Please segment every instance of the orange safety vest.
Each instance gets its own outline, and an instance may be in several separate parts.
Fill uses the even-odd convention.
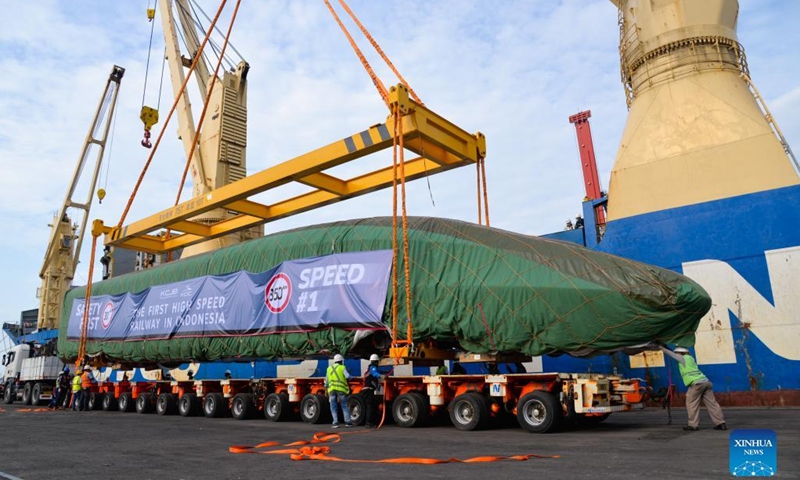
[[[91,388],[93,382],[92,380],[91,373],[88,371],[82,375],[81,380],[81,385],[83,389]]]

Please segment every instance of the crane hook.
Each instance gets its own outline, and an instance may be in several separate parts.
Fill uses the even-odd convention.
[[[149,130],[145,130],[144,133],[144,138],[141,142],[142,146],[149,149],[152,148],[152,143],[151,145],[150,139],[151,135]]]

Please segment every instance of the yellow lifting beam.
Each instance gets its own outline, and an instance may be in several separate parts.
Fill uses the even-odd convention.
[[[121,227],[102,226],[105,245],[153,253],[164,253],[337,202],[389,187],[393,181],[392,165],[349,179],[339,178],[324,172],[329,169],[391,147],[393,143],[393,122],[391,114],[385,123],[373,126],[366,130],[214,190],[206,195],[193,198],[149,217]],[[402,113],[404,147],[420,156],[405,162],[406,179],[412,180],[459,167],[474,164],[486,154],[485,138],[482,133],[471,134],[409,98],[407,89],[401,84],[390,89],[390,106],[399,105]],[[291,183],[296,182],[312,188],[310,192],[265,205],[249,200],[251,196]],[[216,208],[222,208],[239,214],[213,224],[194,222],[189,219]],[[168,238],[162,233],[166,228],[172,232]]]

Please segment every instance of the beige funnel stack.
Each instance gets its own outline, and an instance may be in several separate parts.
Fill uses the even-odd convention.
[[[610,0],[620,8],[621,39],[620,44],[622,79],[625,86],[630,112],[612,172],[609,188],[609,221],[656,211],[798,184],[798,176],[748,84],[749,80],[745,55],[736,35],[738,4],[737,0]]]

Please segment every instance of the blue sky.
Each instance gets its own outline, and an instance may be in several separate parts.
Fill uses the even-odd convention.
[[[448,1],[377,2],[370,0],[351,0],[350,4],[428,107],[469,131],[483,131],[488,143],[487,172],[493,226],[530,234],[541,234],[562,229],[566,220],[578,214],[584,193],[574,132],[566,117],[589,108],[601,180],[606,186],[627,113],[619,73],[617,10],[608,0]],[[0,90],[0,159],[4,168],[0,181],[0,219],[7,233],[0,238],[4,272],[0,279],[0,321],[17,321],[21,310],[37,308],[38,275],[52,218],[63,198],[108,73],[114,64],[126,67],[112,142],[105,155],[109,170],[100,183],[109,193],[102,205],[94,205],[91,216],[116,224],[148,152],[139,145],[143,131],[139,118],[150,29],[144,13],[147,2],[86,1],[77,9],[72,3],[55,1],[13,2],[3,8],[9,20],[0,31]],[[234,45],[250,64],[248,169],[255,172],[360,131],[386,119],[386,108],[322,1],[244,1],[233,36]],[[741,0],[738,37],[745,47],[752,77],[790,143],[800,154],[800,68],[796,51],[800,36],[795,20],[800,17],[800,2]],[[474,169],[468,168],[438,175],[409,187],[409,214],[476,221]],[[172,123],[128,219],[138,219],[170,206],[175,198],[184,158]],[[268,225],[267,232],[343,219],[391,214],[391,194],[387,190]],[[152,63],[146,103],[156,103],[160,61]],[[87,276],[89,253],[86,248],[74,283],[84,284]],[[397,83],[373,56],[369,58],[386,84]],[[152,53],[158,59],[163,47],[158,23]],[[165,89],[161,118],[169,108],[170,90]],[[210,15],[217,9],[216,2],[200,1]],[[196,88],[189,93],[199,105]]]

